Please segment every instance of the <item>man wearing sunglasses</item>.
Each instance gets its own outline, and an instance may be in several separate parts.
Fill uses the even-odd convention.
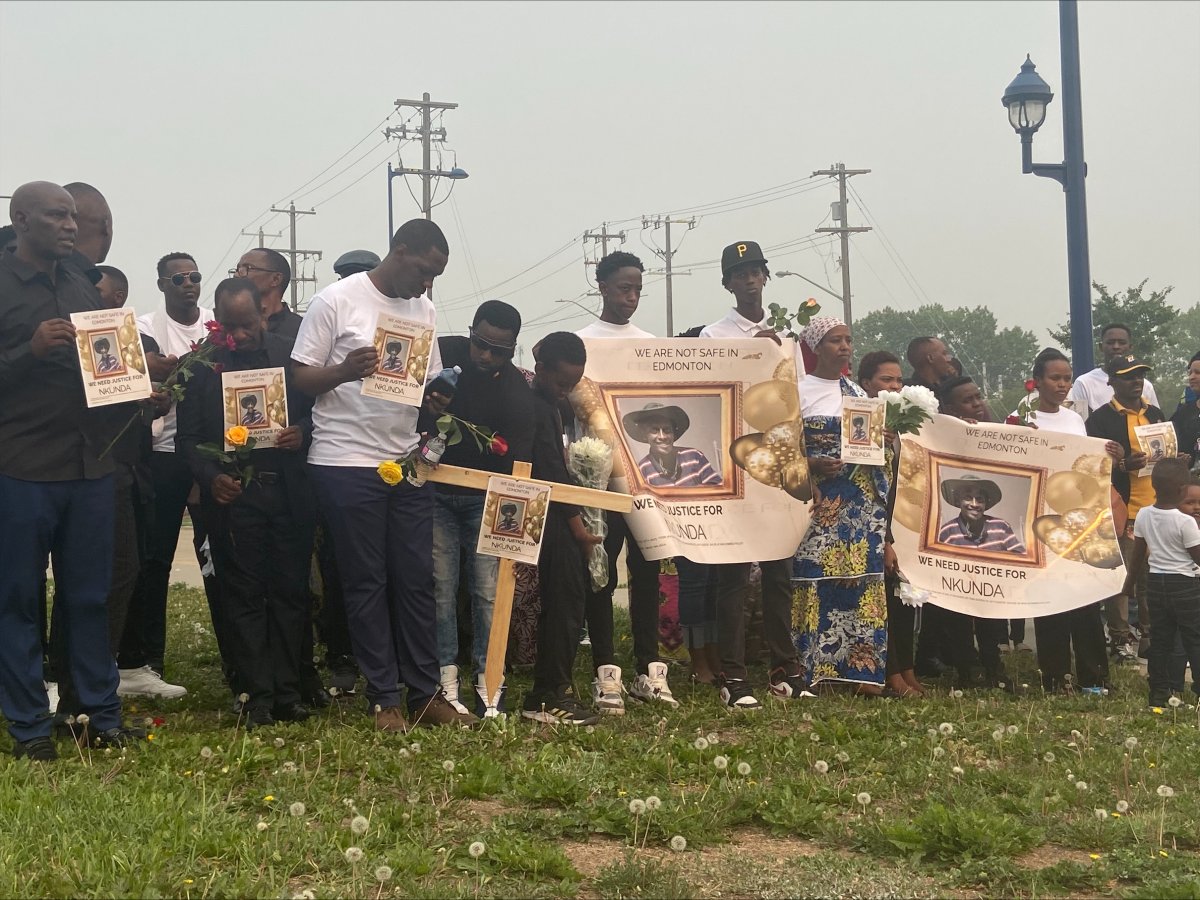
[[[176,410],[172,410],[153,424],[150,469],[154,498],[146,551],[137,587],[131,601],[119,658],[121,696],[145,696],[171,699],[186,695],[186,687],[165,682],[166,609],[170,575],[186,507],[192,523],[194,545],[200,547],[208,537],[199,505],[187,503],[195,481],[185,460],[175,454]],[[192,255],[175,251],[161,258],[157,265],[158,287],[164,296],[164,308],[137,318],[139,332],[153,338],[162,352],[146,352],[150,374],[155,381],[163,381],[183,356],[205,338],[207,312],[199,307],[202,276]],[[211,578],[204,579],[217,635],[221,635],[220,617]],[[206,561],[197,554],[203,571]]]
[[[267,332],[295,341],[303,317],[290,309],[283,299],[292,277],[291,268],[286,258],[280,252],[267,248],[254,248],[243,254],[235,268],[230,271],[229,275],[248,278],[260,292]]]
[[[525,379],[512,362],[522,319],[514,307],[498,300],[488,300],[477,309],[468,336],[445,336],[438,339],[443,365],[463,369],[447,412],[499,434],[508,444],[507,452],[499,453],[480,448],[469,438],[445,449],[443,463],[511,475],[513,460],[531,461],[533,434],[533,396]],[[483,718],[503,710],[503,686],[500,697],[485,701],[484,674],[499,563],[499,558],[475,553],[486,499],[480,491],[435,483],[433,558],[441,684],[448,700],[465,712],[467,706],[460,701],[458,605],[460,571],[466,571],[473,639],[470,657],[475,670],[475,713]]]

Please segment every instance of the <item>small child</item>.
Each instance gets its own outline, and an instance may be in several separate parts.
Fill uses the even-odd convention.
[[[1148,654],[1149,706],[1165,706],[1170,696],[1169,658],[1179,636],[1193,672],[1193,690],[1200,696],[1200,682],[1195,675],[1200,669],[1200,528],[1196,517],[1200,509],[1200,489],[1191,484],[1186,463],[1178,459],[1165,459],[1156,463],[1151,477],[1157,500],[1154,505],[1141,509],[1134,523],[1134,545],[1127,567],[1126,591],[1133,587],[1134,575],[1144,563],[1148,552],[1147,601],[1151,623],[1150,646]]]

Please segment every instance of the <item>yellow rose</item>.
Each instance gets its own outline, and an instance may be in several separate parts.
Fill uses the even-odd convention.
[[[226,432],[225,437],[226,441],[236,447],[241,447],[246,445],[249,437],[249,431],[247,427],[239,425],[231,426]]]
[[[396,485],[403,479],[404,475],[402,467],[400,464],[392,460],[388,460],[380,463],[376,469],[381,479],[390,485]]]

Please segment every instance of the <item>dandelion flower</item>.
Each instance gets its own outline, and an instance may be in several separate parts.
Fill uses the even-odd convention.
[[[355,801],[351,798],[343,798],[341,802],[345,807],[350,808],[354,807]]]
[[[992,739],[998,742],[1002,741],[1005,735],[1003,729],[997,729],[992,732]]]
[[[1172,787],[1164,784],[1157,787],[1156,792],[1158,796],[1165,799],[1173,797],[1175,792]]]
[[[1053,763],[1055,760],[1055,756],[1053,752],[1047,751],[1043,756],[1043,760],[1047,763]]]
[[[1177,708],[1182,705],[1182,701],[1179,697],[1175,696],[1171,696],[1168,701],[1168,705],[1173,708]]]
[[[76,716],[75,721],[76,724],[86,727],[90,721],[90,717],[85,713],[81,713]]]
[[[635,798],[629,802],[628,806],[630,813],[636,816],[645,813],[646,809],[646,804],[644,800]]]
[[[397,752],[398,757],[402,759],[406,759],[410,757],[410,752],[405,748],[400,748]]]
[[[954,699],[960,699],[965,695],[961,689],[955,689],[951,691],[951,697]]]
[[[737,769],[740,776],[748,776],[751,772],[751,767],[749,763],[743,761],[738,764]]]
[[[1129,808],[1129,803],[1124,800],[1119,800],[1116,804],[1116,808],[1117,812],[1123,814],[1128,812]]]
[[[295,763],[291,761],[286,761],[281,765],[281,770],[286,774],[294,774],[297,770]]]
[[[806,712],[801,715],[802,721],[809,722],[813,721],[812,715],[810,713]]]
[[[901,749],[905,749],[909,746],[908,745],[907,741],[902,740],[898,743]]]
[[[273,802],[275,799],[274,795],[269,794],[264,796],[263,801],[267,803]]]
[[[203,746],[200,751],[200,755],[202,759],[210,759],[214,756],[212,749],[207,746]]]
[[[350,822],[350,829],[354,835],[362,835],[366,833],[369,827],[369,821],[364,817],[360,815],[355,815]]]
[[[839,751],[836,755],[836,760],[840,763],[848,763],[850,758],[848,753],[844,751]]]
[[[1108,813],[1107,810],[1101,808],[1097,808],[1092,811],[1097,820],[1102,821],[1106,821],[1108,817]]]
[[[260,819],[256,824],[256,830],[259,832],[263,832],[267,830],[269,826],[267,822]]]
[[[374,873],[375,880],[381,884],[391,880],[393,875],[393,871],[388,865],[382,865],[377,867]]]
[[[587,734],[593,734],[596,728],[592,725],[588,725],[584,727]]]
[[[932,740],[936,740],[938,736],[938,730],[930,727],[927,731],[927,736]]]
[[[1088,785],[1086,781],[1080,780],[1075,783],[1075,788],[1081,792],[1086,792],[1088,789]]]
[[[1016,735],[1019,730],[1019,726],[1013,724],[1007,726],[1006,730],[1009,735]]]
[[[362,861],[364,857],[364,853],[362,849],[355,846],[351,846],[345,850],[344,855],[346,860],[352,864],[357,864]]]
[[[951,736],[954,732],[954,727],[952,723],[944,722],[938,726],[938,732],[944,736]]]
[[[677,852],[681,852],[685,850],[687,846],[687,840],[681,835],[674,835],[670,841],[670,846],[673,851]]]
[[[824,760],[817,760],[814,764],[814,769],[820,774],[826,774],[829,768],[828,763]]]
[[[484,842],[480,841],[476,841],[471,843],[468,849],[468,852],[471,857],[477,859],[483,856],[486,851],[486,846]]]
[[[660,798],[654,794],[646,798],[645,802],[647,810],[651,812],[655,811],[661,808],[662,802]]]
[[[305,803],[297,801],[290,804],[289,811],[290,815],[294,817],[300,817],[304,815],[306,811]]]
[[[713,764],[718,771],[725,771],[728,766],[728,761],[727,757],[718,755],[713,760]]]
[[[285,745],[285,740],[281,737],[276,737],[273,742],[274,747],[278,749],[282,749]]]
[[[810,735],[811,742],[815,743],[819,743],[821,739],[819,733],[813,732]]]
[[[455,764],[453,760],[448,759],[443,761],[442,766],[443,770],[448,773],[452,773],[455,769]]]
[[[945,749],[939,746],[933,748],[932,754],[934,758],[942,758],[945,754]]]
[[[1138,745],[1138,739],[1132,736],[1125,739],[1124,746],[1127,751],[1131,751],[1135,749]]]
[[[856,801],[863,807],[869,806],[871,802],[871,795],[866,792],[859,792],[856,797]]]
[[[410,749],[413,754],[419,754],[421,751],[421,743],[418,741],[410,744]]]
[[[717,745],[719,742],[719,738],[718,734],[714,732],[711,732],[706,735],[709,745]]]
[[[705,751],[709,746],[709,742],[705,737],[701,736],[696,738],[693,744],[694,748],[698,751]]]
[[[1078,741],[1082,740],[1083,736],[1082,733],[1077,730],[1073,729],[1071,732],[1071,736],[1073,740]]]
[[[240,704],[246,704],[250,699],[248,693],[243,692],[238,695],[237,698]]]
[[[954,775],[963,775],[964,771],[962,767],[955,765],[951,770]]]

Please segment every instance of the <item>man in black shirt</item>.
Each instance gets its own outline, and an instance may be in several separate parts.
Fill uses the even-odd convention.
[[[482,450],[468,434],[457,444],[447,447],[440,461],[444,463],[511,475],[513,460],[531,461],[533,396],[523,376],[511,363],[522,321],[518,310],[506,303],[492,299],[479,306],[468,337],[451,336],[438,339],[443,366],[463,369],[447,412],[499,435],[509,444],[505,453]],[[475,553],[486,499],[479,491],[449,485],[435,484],[433,560],[441,684],[447,700],[462,712],[468,711],[461,702],[457,661],[459,652],[457,613],[460,565],[466,573],[471,602],[473,644],[471,656],[476,675],[476,716],[495,715],[502,709],[502,696],[486,703],[483,682],[499,564],[498,557]]]
[[[311,399],[295,390],[290,380],[292,340],[264,331],[261,300],[249,278],[229,278],[215,289],[216,317],[225,332],[236,340],[236,350],[217,350],[211,359],[226,371],[284,367],[288,407],[288,426],[277,436],[274,448],[252,449],[249,460],[255,471],[249,484],[244,484],[221,463],[197,449],[202,443],[224,448],[225,403],[220,372],[198,366],[178,407],[177,452],[187,461],[200,489],[205,518],[212,526],[209,534],[226,615],[230,669],[236,673],[236,689],[250,696],[245,706],[248,727],[308,719],[310,711],[302,702],[300,661],[306,629],[311,629],[308,576],[316,514],[303,451],[311,435]]]
[[[583,618],[586,593],[584,551],[603,540],[588,533],[577,506],[552,502],[547,513],[539,564],[542,601],[538,627],[538,643],[533,684],[522,705],[522,718],[550,724],[586,725],[598,722],[600,716],[582,706],[572,693],[572,672]],[[539,480],[571,484],[563,448],[563,424],[558,410],[585,373],[586,352],[581,338],[565,331],[548,335],[536,347],[533,414],[532,476]]]
[[[261,296],[265,323],[267,331],[295,341],[303,317],[290,309],[282,298],[291,281],[291,268],[286,258],[277,251],[267,248],[255,248],[244,253],[230,274],[246,278],[253,283]]]
[[[32,182],[16,189],[9,210],[17,235],[16,251],[0,255],[0,555],[6,562],[0,569],[0,701],[14,741],[14,755],[47,761],[56,758],[43,675],[42,651],[38,625],[39,586],[48,554],[54,554],[57,576],[57,596],[70,654],[67,661],[91,737],[110,744],[126,744],[131,735],[121,728],[117,671],[106,641],[95,639],[109,630],[105,602],[111,580],[113,548],[113,460],[100,456],[116,433],[112,411],[87,408],[69,314],[100,308],[99,297],[88,280],[63,263],[74,250],[77,230],[75,201],[64,189],[48,182]]]

